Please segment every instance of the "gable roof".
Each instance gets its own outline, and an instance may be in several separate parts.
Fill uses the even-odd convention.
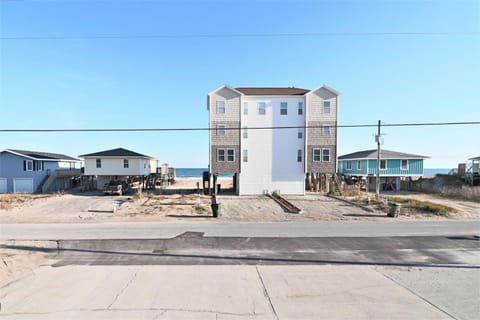
[[[67,155],[54,153],[45,152],[31,151],[25,150],[11,149],[7,149],[2,152],[7,152],[29,158],[33,160],[54,161],[60,161],[64,160],[69,161],[79,161],[81,160]]]
[[[381,150],[381,159],[425,159],[430,157],[426,156],[405,153],[387,150]],[[377,159],[377,149],[360,151],[341,156],[337,159],[339,160],[365,159]]]
[[[234,88],[238,91],[246,95],[270,96],[271,95],[304,95],[311,91],[309,90],[300,88],[290,87],[244,87],[242,88]]]
[[[337,96],[341,95],[341,93],[323,84],[319,87],[315,89],[310,91],[308,94],[315,92],[321,89],[327,90],[328,91],[332,93]]]
[[[108,150],[87,154],[81,155],[79,156],[84,158],[88,157],[127,157],[144,158],[153,159],[152,157],[142,154],[129,150],[122,148],[118,148],[114,149]]]

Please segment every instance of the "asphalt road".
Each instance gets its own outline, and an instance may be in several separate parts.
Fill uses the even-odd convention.
[[[219,221],[207,222],[184,222],[110,223],[56,224],[0,224],[0,240],[59,240],[82,239],[166,239],[175,237],[186,232],[203,232],[205,236],[230,237],[275,237],[279,238],[306,237],[379,237],[402,236],[450,236],[474,234],[480,234],[480,220],[464,221],[398,221],[393,219],[388,221],[349,222],[345,221],[293,222],[253,223],[243,223],[237,222],[231,223]]]
[[[474,234],[450,236],[368,237],[236,237],[209,236],[196,232],[188,232],[170,239],[58,240],[58,253],[52,266],[42,266],[27,276],[0,289],[0,318],[5,319],[209,319],[272,319],[478,319],[480,308],[480,238]],[[42,249],[16,246],[16,249],[29,251]]]
[[[53,266],[80,265],[275,265],[308,264],[318,265],[331,264],[401,266],[414,267],[447,267],[480,268],[480,237],[474,234],[455,236],[374,237],[304,237],[282,238],[258,237],[214,237],[206,236],[202,233],[188,232],[171,239],[58,240],[57,262]],[[42,250],[42,248],[11,246],[19,250]]]

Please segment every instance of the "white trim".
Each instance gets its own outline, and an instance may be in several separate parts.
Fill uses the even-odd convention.
[[[409,170],[409,160],[407,159],[400,159],[400,170],[405,170],[403,171]],[[407,162],[406,165],[406,169],[404,169],[402,165],[402,161],[406,161]]]
[[[341,93],[323,84],[319,87],[310,91],[304,95],[308,95],[313,93],[321,89],[325,89],[325,90],[329,91],[337,96],[341,95]]]
[[[214,90],[208,94],[209,96],[213,94],[216,94],[217,92],[222,90],[223,89],[227,89],[232,91],[242,96],[243,95],[244,95],[243,93],[225,84],[225,85],[222,86]]]
[[[19,156],[29,159],[34,160],[42,161],[59,162],[81,162],[81,159],[75,160],[59,158],[53,158],[55,159],[49,158],[50,159],[37,158],[26,155],[21,153],[15,152],[9,149],[4,149],[4,150],[0,152],[0,153],[5,152],[6,152]]]

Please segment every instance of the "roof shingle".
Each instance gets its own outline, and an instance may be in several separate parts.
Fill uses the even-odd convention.
[[[142,154],[129,150],[122,148],[118,148],[114,149],[88,154],[80,155],[80,157],[134,157],[147,158],[152,159],[152,157]]]
[[[254,96],[257,95],[261,96],[278,95],[304,95],[311,91],[309,90],[300,88],[290,87],[263,87],[258,88],[250,87],[244,88],[234,88],[238,91],[246,95],[250,95]]]
[[[430,157],[426,156],[405,153],[387,150],[381,150],[381,158],[384,159],[425,159]],[[370,150],[360,151],[340,156],[338,159],[340,160],[361,159],[377,159],[377,149],[372,149],[374,150]]]

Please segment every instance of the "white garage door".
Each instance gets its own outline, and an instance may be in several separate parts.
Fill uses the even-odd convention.
[[[0,178],[0,194],[2,193],[6,193],[7,191],[7,179],[5,178]]]
[[[14,181],[14,192],[17,193],[33,193],[33,178],[15,178]]]

